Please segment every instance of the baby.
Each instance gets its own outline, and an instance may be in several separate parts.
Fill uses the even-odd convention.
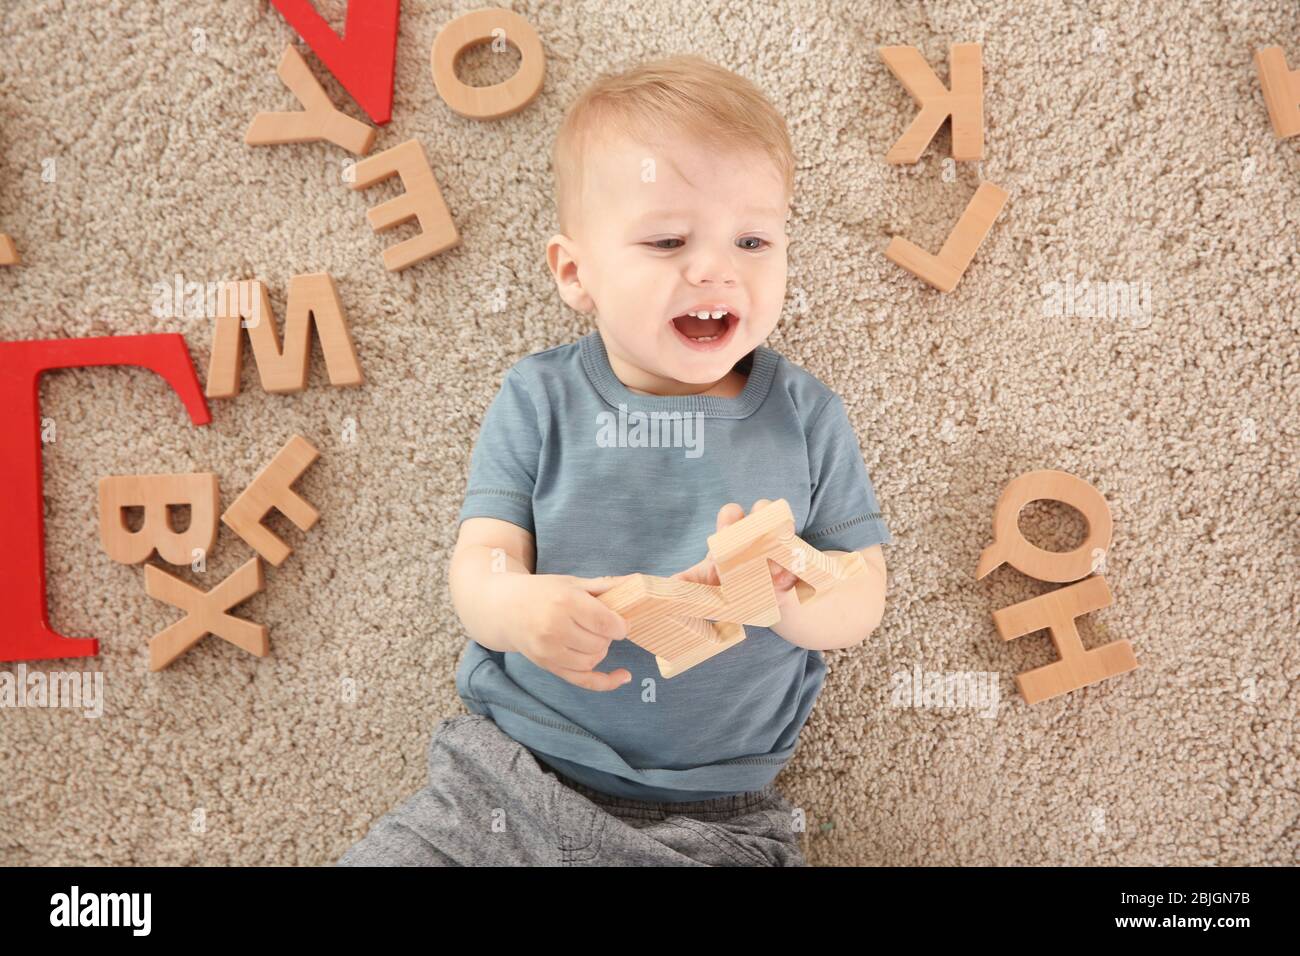
[[[779,319],[785,295],[794,159],[785,120],[750,82],[697,56],[678,56],[597,81],[569,108],[553,149],[560,231],[547,244],[547,262],[565,303],[595,316],[595,329],[576,342],[531,354],[513,365],[485,415],[474,451],[448,580],[453,604],[470,637],[455,679],[469,713],[442,720],[429,744],[429,785],[379,821],[340,864],[549,864],[806,865],[799,844],[803,820],[772,782],[791,755],[825,679],[824,649],[859,645],[881,622],[886,587],[881,544],[892,543],[844,405],[834,391],[763,344]],[[667,681],[660,677],[654,655],[625,639],[628,623],[595,597],[635,571],[717,584],[706,537],[780,497],[790,503],[799,536],[822,552],[861,552],[870,571],[803,605],[792,574],[770,563],[782,617],[772,628],[748,626],[746,639]],[[647,438],[645,423],[675,420]]]

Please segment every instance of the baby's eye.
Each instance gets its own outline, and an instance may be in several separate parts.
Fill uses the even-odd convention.
[[[683,240],[672,238],[666,239],[656,240],[648,243],[652,248],[668,250],[679,248],[676,246],[667,246],[661,244],[663,243],[675,242],[679,243]]]
[[[738,241],[741,243],[752,241],[751,240],[759,244],[758,245],[742,246],[743,249],[754,250],[760,249],[770,244],[768,241],[759,237],[751,236],[749,237],[745,237]]]

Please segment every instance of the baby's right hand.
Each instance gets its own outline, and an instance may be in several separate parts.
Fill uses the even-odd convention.
[[[597,691],[614,690],[631,680],[631,673],[623,667],[608,673],[593,670],[607,655],[611,641],[625,639],[628,629],[626,620],[595,597],[623,580],[615,576],[591,578],[552,574],[509,574],[501,582],[503,586],[499,593],[507,619],[513,622],[511,638],[516,650],[538,666],[575,685]]]

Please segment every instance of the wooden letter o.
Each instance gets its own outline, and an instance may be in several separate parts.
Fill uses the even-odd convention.
[[[483,120],[502,118],[523,109],[537,96],[542,87],[545,68],[545,56],[538,34],[525,19],[512,11],[499,8],[488,8],[466,14],[446,24],[437,35],[432,48],[432,72],[437,91],[451,109],[462,116]],[[470,86],[460,81],[455,72],[456,59],[469,47],[493,41],[496,29],[502,30],[505,38],[519,50],[522,62],[515,74],[505,81],[486,87]]]

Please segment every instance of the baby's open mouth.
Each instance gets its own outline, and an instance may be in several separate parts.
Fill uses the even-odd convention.
[[[737,318],[732,312],[726,312],[713,319],[717,312],[703,314],[710,316],[702,319],[699,313],[679,315],[672,320],[675,327],[684,336],[696,342],[707,343],[722,339],[736,323]]]

